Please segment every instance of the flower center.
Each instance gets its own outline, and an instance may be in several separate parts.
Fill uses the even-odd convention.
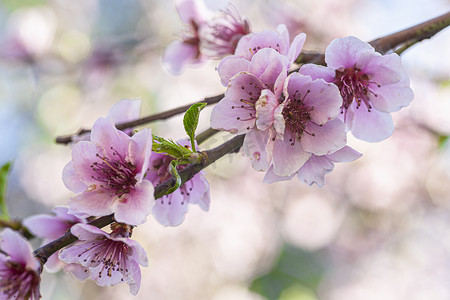
[[[128,267],[129,246],[124,242],[112,240],[105,238],[92,241],[86,242],[87,249],[77,255],[80,257],[88,252],[88,254],[84,260],[85,262],[90,261],[92,267],[97,267],[100,263],[102,266],[98,275],[101,278],[105,273],[107,277],[111,277],[113,272],[119,272],[125,275],[129,272]]]
[[[137,182],[135,178],[137,172],[136,167],[130,162],[126,160],[124,156],[119,153],[112,147],[111,147],[115,161],[107,157],[96,154],[96,156],[102,161],[98,162],[93,162],[90,167],[98,175],[96,176],[92,175],[92,178],[103,183],[99,186],[105,189],[112,190],[116,196],[122,197],[121,196],[130,192],[134,187]]]
[[[310,92],[308,89],[305,94],[301,95],[297,89],[295,92],[287,102],[283,109],[282,114],[284,118],[285,122],[286,129],[291,133],[291,137],[289,138],[289,142],[291,142],[291,146],[295,145],[296,140],[300,140],[303,133],[304,133],[314,136],[316,134],[308,132],[306,128],[309,122],[312,122],[310,114],[314,109],[314,106],[305,105],[304,101],[307,96]]]
[[[3,294],[9,297],[7,299],[39,299],[39,286],[40,278],[38,274],[32,270],[28,270],[22,265],[18,263],[11,261],[7,261],[5,264],[6,268],[0,270],[0,295]]]
[[[341,108],[341,113],[346,112],[354,100],[358,103],[356,107],[358,109],[363,102],[365,104],[369,112],[371,111],[372,107],[368,96],[371,94],[377,98],[377,94],[371,90],[370,86],[372,85],[381,86],[375,82],[371,81],[368,75],[361,72],[361,70],[356,67],[352,68],[348,68],[343,71],[336,71],[335,82],[339,89],[343,100],[343,104]]]

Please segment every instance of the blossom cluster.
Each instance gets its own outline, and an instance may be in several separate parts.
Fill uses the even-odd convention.
[[[166,195],[155,201],[154,194],[154,186],[171,178],[169,171],[169,164],[174,159],[167,155],[152,152],[153,138],[150,129],[143,129],[136,132],[117,130],[114,123],[139,118],[140,100],[123,100],[113,107],[107,117],[98,119],[93,126],[89,140],[79,141],[72,146],[72,161],[67,164],[63,173],[64,185],[76,194],[68,202],[69,208],[67,212],[79,218],[98,217],[114,214],[115,225],[111,233],[107,233],[93,226],[79,222],[69,229],[80,240],[59,253],[59,259],[70,266],[77,265],[84,268],[85,277],[89,276],[101,286],[110,286],[124,281],[128,283],[132,294],[138,293],[141,278],[139,265],[147,266],[147,259],[144,249],[135,241],[130,238],[134,227],[145,223],[148,215],[152,214],[159,223],[165,226],[176,226],[182,223],[190,203],[197,204],[204,210],[209,210],[209,185],[203,175],[199,173],[170,195]],[[187,141],[180,141],[180,144],[187,145]]]
[[[358,139],[370,142],[376,142],[386,139],[392,134],[394,126],[390,113],[397,111],[411,102],[413,97],[408,78],[402,69],[400,59],[397,54],[382,55],[376,52],[372,46],[354,37],[336,39],[326,48],[325,59],[327,66],[305,64],[297,71],[289,71],[300,52],[306,37],[303,33],[296,36],[289,47],[289,35],[284,25],[279,25],[276,31],[265,31],[244,36],[238,44],[235,53],[220,62],[218,70],[222,82],[227,88],[225,96],[213,110],[211,116],[211,127],[233,133],[245,134],[243,150],[250,159],[254,169],[266,172],[264,181],[268,183],[290,179],[295,176],[309,185],[316,184],[323,187],[325,175],[333,169],[335,162],[347,162],[355,160],[362,155],[346,145],[348,130]]]
[[[223,58],[217,68],[221,83],[227,88],[224,97],[212,110],[210,122],[212,128],[245,135],[242,148],[255,170],[265,172],[264,182],[269,183],[291,179],[295,176],[309,185],[316,184],[321,188],[325,182],[325,175],[333,170],[334,163],[354,161],[362,155],[347,145],[347,133],[351,132],[355,138],[370,142],[377,142],[389,138],[394,128],[391,113],[408,105],[414,99],[407,75],[402,69],[399,56],[394,53],[382,56],[370,45],[354,37],[339,38],[331,42],[325,53],[326,66],[306,64],[295,70],[296,63],[306,39],[306,34],[300,33],[291,40],[286,25],[280,24],[275,31],[250,32],[250,24],[231,5],[216,15],[207,10],[200,0],[175,0],[180,17],[187,28],[181,40],[168,45],[162,61],[170,72],[178,75],[185,66],[199,64],[209,59]],[[150,213],[162,226],[179,226],[183,221],[191,203],[207,211],[210,204],[209,184],[203,172],[199,172],[173,192],[158,199],[154,198],[154,187],[173,177],[174,157],[166,153],[155,153],[153,146],[158,144],[149,128],[138,130],[118,130],[115,124],[139,118],[140,104],[139,100],[123,100],[114,106],[105,118],[99,118],[94,124],[90,133],[80,136],[72,145],[72,160],[64,167],[62,179],[65,185],[74,195],[68,202],[68,207],[55,207],[52,215],[38,215],[27,218],[23,223],[33,235],[42,238],[45,245],[70,231],[79,240],[47,258],[45,268],[53,273],[63,268],[82,281],[88,277],[101,286],[109,286],[127,281],[131,294],[136,295],[140,287],[141,277],[140,266],[148,266],[145,250],[132,237],[133,228],[145,223]],[[38,299],[40,276],[42,270],[41,261],[34,257],[30,245],[17,233],[7,229],[2,232],[0,243],[0,299]],[[108,232],[91,225],[89,221],[112,214],[115,220]],[[181,140],[177,142],[182,149],[197,146],[192,140]],[[175,165],[176,171],[184,169],[186,165]]]
[[[131,239],[133,228],[144,223],[150,213],[162,226],[177,226],[182,223],[190,203],[197,204],[206,212],[209,208],[209,185],[202,172],[197,174],[171,194],[162,197],[156,201],[154,195],[154,186],[171,178],[169,171],[169,165],[173,158],[168,155],[152,152],[153,138],[150,129],[143,129],[137,132],[129,130],[121,131],[116,128],[114,124],[139,118],[140,100],[123,100],[113,107],[106,118],[99,118],[94,124],[89,136],[82,136],[72,146],[72,159],[63,170],[63,183],[75,194],[68,202],[68,207],[58,206],[53,209],[53,215],[35,215],[25,219],[23,223],[32,234],[43,239],[44,245],[62,236],[69,230],[79,240],[50,256],[45,263],[46,271],[55,272],[63,269],[79,280],[90,278],[101,286],[110,286],[123,282],[127,282],[133,295],[137,295],[141,280],[140,266],[148,266],[146,253],[136,240]],[[0,254],[1,291],[0,299],[9,299],[16,294],[18,299],[38,299],[41,267],[40,262],[34,258],[29,244],[16,232],[4,231],[1,250],[7,255]],[[114,222],[109,233],[86,223],[94,218],[114,214]],[[9,245],[14,243],[25,249],[21,252],[12,252]],[[180,140],[179,144],[188,147],[188,140]],[[26,280],[20,281],[23,276]]]
[[[169,71],[177,74],[189,63],[201,63],[206,57],[201,50],[204,42],[216,49],[222,49],[219,55],[212,55],[208,58],[215,58],[230,54],[221,60],[217,69],[222,84],[227,87],[224,98],[213,108],[210,127],[236,134],[245,134],[243,149],[255,170],[266,172],[264,182],[269,183],[290,179],[295,176],[309,185],[315,183],[322,188],[325,181],[325,175],[333,170],[335,162],[349,162],[357,159],[362,155],[347,145],[347,131],[359,139],[370,142],[382,141],[392,134],[394,126],[390,113],[409,105],[413,98],[413,93],[409,85],[409,80],[401,65],[400,57],[395,53],[384,55],[379,53],[369,44],[354,37],[338,38],[331,42],[325,53],[326,66],[306,64],[296,70],[292,68],[303,47],[306,37],[304,33],[295,36],[291,42],[287,28],[282,23],[275,31],[269,30],[245,33],[244,28],[249,29],[248,22],[234,13],[231,19],[231,13],[214,17],[214,23],[228,24],[230,26],[213,26],[207,19],[203,3],[193,0],[176,1],[178,13],[190,32],[214,31],[214,36],[228,36],[220,41],[200,34],[195,34],[195,44],[188,37],[169,45],[163,60]],[[195,59],[180,55],[176,57],[171,55],[174,45],[181,51],[181,46],[195,48]]]

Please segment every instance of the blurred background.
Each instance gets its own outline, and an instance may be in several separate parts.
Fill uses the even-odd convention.
[[[335,170],[327,176],[325,188],[309,187],[296,179],[268,185],[261,182],[264,174],[253,171],[247,159],[240,154],[229,155],[206,169],[211,188],[211,207],[208,214],[192,206],[183,224],[175,228],[163,228],[149,215],[147,223],[135,229],[134,236],[147,250],[149,268],[142,268],[141,288],[137,296],[132,297],[126,284],[104,289],[89,281],[79,282],[63,272],[55,274],[44,273],[41,288],[43,300],[112,299],[236,299],[331,300],[450,299],[450,146],[447,140],[450,133],[450,29],[432,37],[403,53],[403,65],[410,77],[415,99],[409,107],[394,115],[396,129],[392,137],[380,143],[371,144],[355,140],[349,134],[349,144],[364,155],[356,162],[336,165]],[[72,195],[63,185],[61,175],[64,165],[71,159],[70,147],[55,144],[54,137],[76,132],[80,128],[88,128],[121,99],[142,99],[142,115],[152,114],[225,92],[216,73],[217,60],[174,77],[162,68],[161,58],[164,48],[182,33],[183,27],[170,0],[127,0],[30,1],[0,0],[0,164],[13,160],[13,168],[8,189],[8,201],[11,215],[19,219],[38,213],[49,213],[54,204],[64,205]],[[233,2],[240,14],[248,17],[253,31],[273,29],[280,23],[285,23],[293,36],[301,31],[308,35],[304,49],[323,51],[333,38],[353,35],[367,41],[405,28],[447,12],[450,8],[450,0],[345,0],[297,1],[253,0]],[[179,116],[149,125],[155,134],[175,140],[184,137],[182,120]],[[207,150],[231,138],[230,134],[218,134],[201,145]],[[199,130],[207,129],[211,107],[202,112]],[[205,1],[212,11],[225,7],[226,1]]]

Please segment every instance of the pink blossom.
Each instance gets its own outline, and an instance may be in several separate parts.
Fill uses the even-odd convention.
[[[210,199],[209,184],[204,176],[204,172],[200,172],[172,193],[164,196],[156,200],[156,203],[152,210],[152,214],[159,223],[164,226],[177,226],[182,223],[188,210],[190,204],[198,204],[202,210],[209,211]],[[157,153],[153,153],[150,162],[150,166],[146,178],[153,182],[155,186],[173,177],[169,172],[169,165],[173,159],[169,156]],[[177,142],[186,147],[190,147],[190,142],[186,140],[182,140]],[[180,164],[177,169],[181,170],[186,166]]]
[[[252,160],[252,166],[259,171],[265,171],[270,167],[272,172],[277,176],[285,177],[290,176],[296,172],[310,159],[312,155],[321,156],[330,154],[344,147],[346,143],[346,136],[343,122],[335,118],[339,113],[339,109],[342,103],[338,89],[333,85],[322,80],[312,80],[311,77],[293,73],[288,78],[285,85],[284,94],[285,100],[279,105],[274,104],[270,109],[258,109],[258,115],[263,115],[259,119],[267,121],[259,125],[245,136],[243,149]]]
[[[230,6],[216,15],[212,17],[212,12],[209,11],[201,0],[176,0],[175,4],[178,13],[181,19],[187,26],[181,41],[172,42],[166,49],[163,58],[163,62],[168,71],[176,75],[180,74],[183,68],[187,65],[195,65],[203,63],[206,60],[212,58],[221,58],[226,55],[234,52],[238,41],[242,36],[250,32],[248,21],[240,17],[235,8]]]
[[[85,223],[86,220],[75,216],[68,213],[68,207],[58,206],[53,208],[54,215],[50,215],[42,214],[29,217],[23,220],[23,225],[27,227],[32,234],[43,239],[42,245],[44,245],[62,236],[76,223]],[[88,273],[85,273],[84,270],[79,270],[79,265],[69,266],[66,265],[59,260],[57,253],[55,253],[49,257],[45,265],[46,269],[51,272],[58,272],[63,266],[66,271],[71,270],[77,279],[83,280]],[[83,276],[80,278],[77,276],[79,275]]]
[[[240,58],[241,61],[239,65],[234,65],[233,60],[228,64],[222,65],[221,74],[222,82],[229,82],[224,98],[214,107],[211,116],[211,127],[217,129],[225,130],[234,133],[246,133],[255,127],[257,119],[256,114],[257,101],[265,101],[267,96],[274,97],[276,102],[281,97],[284,81],[287,76],[287,59],[273,49],[266,48],[261,50],[252,57],[250,61]],[[260,100],[261,95],[265,95],[263,99]],[[267,91],[262,94],[263,90]]]
[[[11,299],[29,299],[36,300],[40,298],[40,292],[39,288],[41,268],[40,262],[34,257],[31,246],[21,235],[6,227],[1,235],[0,248],[0,299],[4,300]]]
[[[289,32],[284,24],[279,24],[276,31],[267,30],[257,33],[251,33],[240,39],[235,51],[234,56],[241,57],[249,60],[260,50],[266,48],[272,48],[282,55],[287,57],[290,64],[293,63],[300,53],[306,38],[306,34],[301,33],[296,36],[290,44]]]
[[[289,34],[285,25],[282,24],[278,26],[277,31],[268,30],[257,33],[251,33],[245,36],[240,39],[234,55],[226,57],[221,61],[218,67],[218,71],[223,85],[227,86],[232,77],[242,71],[247,71],[249,61],[262,49],[273,49],[278,53],[286,58],[283,62],[287,70],[288,70],[300,53],[306,38],[306,34],[302,33],[296,36],[290,45]]]
[[[348,37],[333,40],[327,48],[325,55],[327,67],[309,64],[302,67],[300,73],[310,75],[313,79],[322,78],[328,82],[336,84],[343,99],[341,110],[341,118],[346,124],[347,130],[352,132],[355,137],[370,142],[377,142],[385,139],[392,134],[394,126],[390,113],[409,105],[414,96],[409,84],[409,80],[401,65],[400,57],[396,54],[382,55],[374,50],[372,46],[354,37]]]
[[[125,281],[129,285],[130,291],[135,296],[140,288],[141,274],[139,265],[147,266],[148,263],[145,251],[136,241],[130,239],[130,226],[117,223],[110,235],[94,226],[79,223],[72,227],[71,232],[80,240],[61,250],[59,254],[59,258],[66,263],[76,263],[90,269],[90,276],[99,286],[111,286]]]
[[[347,146],[342,148],[331,154],[318,156],[313,154],[310,157],[297,172],[289,176],[278,176],[273,171],[273,166],[268,169],[264,178],[264,183],[273,183],[273,182],[289,180],[296,176],[302,181],[310,186],[315,183],[319,187],[323,187],[325,182],[325,175],[331,172],[334,168],[334,163],[341,162],[350,162],[359,158],[362,154]]]
[[[63,174],[63,180],[66,186],[77,194],[69,202],[69,212],[81,216],[102,216],[114,213],[117,221],[133,225],[138,225],[144,223],[154,204],[153,185],[144,177],[148,167],[152,146],[152,137],[150,129],[141,130],[131,137],[115,128],[111,120],[100,118],[95,123],[91,132],[91,140],[79,142],[72,147],[72,160],[65,168]]]

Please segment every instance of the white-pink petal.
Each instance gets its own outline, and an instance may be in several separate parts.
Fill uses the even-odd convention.
[[[44,237],[48,239],[55,239],[63,235],[71,225],[69,223],[54,216],[42,214],[38,215],[31,216],[23,220],[23,225],[27,227],[31,233],[35,235],[40,237]]]
[[[129,161],[134,165],[139,167],[136,177],[137,182],[141,182],[148,168],[150,159],[152,152],[152,146],[153,140],[152,136],[151,129],[146,128],[139,131],[132,137],[132,141],[129,145],[128,154],[129,152]]]
[[[243,151],[251,160],[252,167],[257,171],[266,171],[269,167],[272,158],[271,153],[266,150],[270,138],[270,134],[269,130],[263,131],[257,130],[253,130],[245,135],[243,145]]]
[[[290,65],[296,60],[300,53],[302,49],[306,39],[306,35],[307,34],[301,33],[297,35],[292,42],[287,55],[287,58],[290,64]]]
[[[154,191],[153,184],[147,180],[143,180],[142,182],[135,185],[135,189],[118,199],[115,211],[115,217],[116,221],[132,225],[139,225],[145,223],[147,215],[150,213],[152,208],[155,204],[155,200],[153,195]]]
[[[10,256],[11,260],[25,265],[29,268],[34,270],[38,270],[40,266],[39,262],[35,258],[30,244],[18,233],[9,228],[5,228],[1,234],[0,247],[2,251]]]
[[[116,203],[115,202],[116,196],[111,195],[109,191],[99,187],[92,187],[84,192],[74,196],[73,198],[69,199],[68,203],[70,208],[68,212],[78,216],[81,214],[88,214],[92,216],[103,216],[108,215],[114,212]]]
[[[180,225],[183,221],[186,213],[188,209],[188,204],[184,197],[180,192],[180,190],[177,190],[171,194],[162,197],[156,200],[156,203],[152,210],[152,214],[159,223],[164,226],[176,226]]]
[[[312,64],[305,64],[300,68],[299,72],[300,74],[309,76],[314,80],[318,79],[322,79],[326,81],[327,82],[332,83],[335,79],[335,70],[331,68],[323,66]]]
[[[289,176],[296,172],[309,158],[311,155],[311,153],[305,152],[302,147],[300,142],[296,141],[294,145],[290,144],[293,143],[285,139],[282,141],[277,139],[272,143],[274,143],[273,150],[273,155],[272,159],[273,163],[273,170],[276,175],[281,176]]]
[[[222,59],[218,66],[217,70],[221,79],[221,83],[225,86],[228,86],[230,80],[237,74],[241,72],[247,71],[249,66],[249,60],[242,58],[234,56],[229,56]]]
[[[325,54],[325,60],[328,66],[335,70],[343,68],[350,68],[354,67],[358,60],[361,54],[368,51],[370,52],[374,52],[374,48],[369,44],[358,39],[358,38],[352,36],[348,36],[350,37],[339,38],[332,41],[327,48]]]
[[[260,98],[255,102],[256,116],[256,126],[259,130],[264,131],[273,125],[274,121],[274,117],[275,109],[279,106],[278,100],[274,94],[270,90],[266,89],[261,92]]]
[[[198,173],[189,181],[185,183],[186,188],[192,188],[192,190],[189,190],[188,202],[191,204],[198,204],[202,210],[207,211],[209,210],[210,202],[210,187],[208,182],[204,176],[200,173]]]
[[[373,86],[373,91],[378,97],[371,96],[370,99],[373,107],[378,110],[386,113],[393,112],[397,111],[404,107],[408,106],[414,98],[414,94],[410,86],[408,77],[405,75],[400,82],[392,84],[387,84],[383,85],[379,88]]]
[[[332,153],[341,148],[344,147],[347,141],[346,137],[345,126],[342,121],[338,119],[334,119],[320,126],[314,125],[310,121],[306,127],[306,132],[303,133],[300,141],[304,151],[306,151],[316,155],[324,155]],[[311,134],[307,134],[307,132]]]
[[[316,183],[318,187],[323,187],[325,180],[325,175],[333,170],[334,164],[325,156],[320,156],[312,155],[308,161],[301,167],[297,174],[298,178],[302,181],[310,186],[314,183]]]
[[[271,166],[267,171],[264,177],[263,182],[268,184],[281,181],[286,181],[291,179],[296,175],[294,174],[293,174],[289,176],[280,176],[275,174],[273,170],[273,166]]]
[[[140,114],[141,100],[136,99],[134,100],[128,99],[124,99],[115,104],[110,110],[106,118],[111,120],[115,124],[132,120],[138,118]]]
[[[70,190],[75,193],[77,194],[83,192],[87,187],[87,185],[81,181],[73,166],[73,161],[70,161],[64,168],[62,177],[64,185]]]
[[[115,125],[110,120],[103,118],[98,118],[94,124],[91,133],[91,141],[99,146],[103,147],[103,150],[107,157],[114,157],[115,152],[123,154],[123,153],[127,153],[129,145],[130,138],[127,134],[122,131],[116,129]],[[79,171],[75,165],[74,166],[77,172]]]
[[[374,109],[370,112],[366,109],[362,107],[358,110],[354,107],[357,106],[353,103],[351,107],[353,111],[353,118],[349,128],[354,136],[359,139],[369,142],[378,142],[383,140],[391,136],[393,132],[394,128],[394,124],[391,115]]]
[[[182,42],[183,41],[175,41],[167,46],[163,55],[162,61],[164,66],[171,74],[175,75],[179,75],[185,66],[189,64],[200,64],[205,59],[201,56],[199,56],[199,50],[198,45],[194,45]]]
[[[74,176],[77,176],[79,179],[86,187],[92,184],[98,183],[96,179],[94,179],[97,175],[90,166],[95,162],[100,163],[101,161],[97,155],[103,155],[105,149],[89,141],[80,141],[73,146],[72,151],[72,164],[74,171],[71,170],[70,163],[66,166],[67,168],[63,174],[63,181],[66,186],[73,191],[80,192],[83,186],[82,184],[78,182]]]
[[[350,162],[355,160],[361,157],[363,155],[349,146],[346,146],[341,149],[331,154],[327,155],[327,158],[334,162]]]
[[[189,24],[193,21],[197,23],[197,24],[201,24],[207,20],[210,16],[210,12],[207,8],[205,4],[202,0],[175,0],[175,6],[177,10],[179,16],[183,23]]]

